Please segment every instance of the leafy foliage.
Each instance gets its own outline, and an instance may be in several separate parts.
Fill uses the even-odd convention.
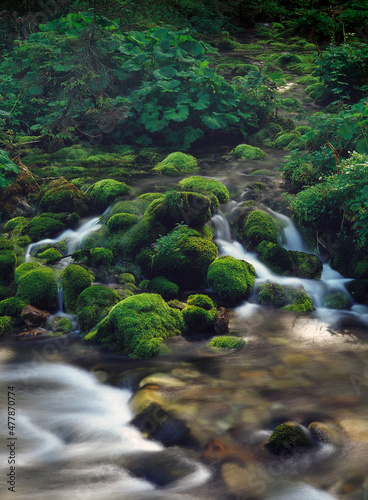
[[[12,161],[10,159],[6,151],[0,150],[0,189],[6,187],[13,179],[19,172],[19,167]]]

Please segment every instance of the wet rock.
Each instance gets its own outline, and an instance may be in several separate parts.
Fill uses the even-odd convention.
[[[169,446],[176,444],[185,443],[187,444],[190,440],[189,429],[186,424],[170,413],[164,410],[157,404],[152,403],[138,414],[131,422],[134,425],[144,434],[148,437],[154,439],[163,443],[164,445]]]
[[[344,430],[337,423],[333,422],[313,422],[309,424],[308,429],[312,437],[316,440],[323,443],[328,443],[336,445],[341,445],[346,439],[346,435]]]
[[[239,445],[234,443],[228,442],[222,439],[216,439],[209,442],[202,454],[203,459],[208,462],[227,462],[234,461],[245,462],[254,461],[255,459],[254,455],[250,451]]]
[[[33,328],[35,329],[28,330],[21,333],[18,335],[23,339],[33,339],[44,335],[47,334],[47,331],[43,329],[39,329]]]
[[[222,465],[221,470],[222,477],[228,488],[231,493],[245,499],[253,495],[258,497],[266,488],[267,481],[264,477],[264,471],[252,462],[240,466],[237,462],[228,462]]]
[[[217,316],[215,319],[214,323],[214,327],[216,334],[220,335],[225,334],[229,332],[229,316],[225,307],[219,307],[218,311],[219,311]]]
[[[313,447],[313,444],[310,438],[302,428],[294,424],[289,423],[287,424],[281,424],[274,430],[265,446],[266,449],[276,455],[286,455],[305,451]]]
[[[50,312],[42,310],[30,305],[28,305],[23,308],[21,315],[22,320],[26,323],[27,326],[34,327],[44,324],[50,315]]]

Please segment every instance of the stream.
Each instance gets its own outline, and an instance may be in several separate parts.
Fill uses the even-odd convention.
[[[349,280],[324,263],[321,280],[312,280],[276,275],[260,262],[256,253],[249,252],[234,238],[231,223],[240,205],[250,199],[277,219],[283,227],[282,244],[286,249],[309,252],[298,229],[282,211],[284,186],[278,170],[286,152],[267,147],[265,160],[244,161],[226,157],[224,146],[218,145],[212,158],[203,151],[200,174],[222,181],[232,194],[232,201],[221,207],[212,220],[219,254],[245,260],[255,267],[257,284],[269,281],[294,287],[303,287],[311,297],[315,309],[312,314],[301,315],[259,306],[253,296],[230,312],[230,333],[243,338],[247,344],[243,349],[223,354],[212,352],[205,346],[208,339],[169,338],[171,354],[151,360],[132,360],[81,341],[75,317],[75,330],[67,336],[31,338],[11,337],[0,344],[0,415],[3,443],[15,441],[16,479],[15,493],[3,487],[1,499],[38,500],[101,500],[190,500],[368,500],[368,475],[366,466],[368,453],[368,345],[367,340],[368,308],[355,303],[344,287]],[[271,458],[262,447],[274,428],[281,423],[295,422],[304,428],[315,421],[323,423],[331,439],[303,455]],[[148,431],[141,433],[132,423],[135,409],[144,401],[156,402],[167,412],[176,414],[190,431],[190,441],[165,446]],[[28,246],[25,261],[31,261],[33,252],[38,246],[67,240],[67,254],[77,250],[83,238],[100,228],[100,217],[83,222],[78,231],[67,230],[54,240],[44,240]],[[8,387],[15,386],[15,435],[9,439],[6,429],[8,407],[6,398]],[[350,309],[337,310],[324,307],[324,297],[335,290],[347,294]],[[7,481],[9,451],[5,444],[0,450],[1,482]],[[139,193],[151,191],[158,178],[149,176],[133,187]],[[160,185],[173,186],[181,179],[160,177]],[[250,187],[257,181],[264,183],[265,190],[255,191]],[[270,175],[250,175],[256,169],[267,169]],[[147,422],[155,428],[160,419],[154,414]],[[61,269],[71,262],[70,257],[56,265]],[[60,310],[54,315],[64,315],[60,295]]]

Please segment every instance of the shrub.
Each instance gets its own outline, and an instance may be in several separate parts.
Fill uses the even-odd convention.
[[[20,317],[22,310],[26,305],[26,302],[21,299],[18,297],[11,297],[0,301],[0,316]]]
[[[116,291],[107,287],[97,285],[95,286],[89,286],[82,291],[78,297],[76,307],[76,313],[83,332],[87,332],[96,325],[104,318],[108,315],[112,307],[122,300]]]
[[[170,154],[161,162],[156,165],[152,170],[158,173],[168,175],[178,175],[182,173],[190,173],[195,172],[198,168],[198,161],[193,156],[179,152],[175,152]]]
[[[210,342],[206,344],[211,348],[216,350],[221,349],[239,349],[245,346],[245,341],[241,338],[228,335],[230,336],[221,336],[213,338]]]
[[[25,272],[19,280],[17,292],[17,296],[25,302],[38,308],[52,311],[56,309],[57,305],[57,299],[58,295],[57,282],[55,273],[52,269],[45,267],[41,267]]]
[[[105,179],[97,182],[92,185],[88,189],[86,193],[90,198],[90,207],[93,212],[102,212],[117,198],[130,194],[131,190],[125,183],[121,182],[111,179]]]
[[[255,273],[253,266],[242,260],[235,259],[230,256],[223,256],[214,261],[209,267],[207,275],[208,286],[212,287],[218,298],[221,305],[233,307],[249,297],[254,283]]]
[[[259,148],[251,146],[247,144],[241,144],[237,146],[230,152],[236,157],[242,159],[253,160],[257,160],[262,159],[267,155],[264,151]]]
[[[289,455],[293,451],[303,451],[312,448],[312,442],[309,436],[299,427],[295,425],[285,424],[281,424],[274,430],[265,446],[266,449],[277,455],[288,453]]]
[[[6,284],[14,280],[14,272],[16,267],[17,261],[17,256],[13,250],[0,250],[0,283],[2,282]]]
[[[75,313],[77,304],[77,300],[82,291],[91,285],[93,277],[89,271],[78,265],[72,264],[65,268],[61,273],[60,277],[63,288],[63,296],[65,308],[68,313]]]
[[[209,179],[199,176],[192,176],[187,178],[183,179],[179,182],[179,186],[185,191],[193,191],[199,193],[207,194],[209,192],[216,196],[220,204],[221,203],[226,203],[229,199],[229,193],[226,187],[222,183],[218,181],[213,179]]]
[[[0,316],[0,336],[7,333],[10,333],[12,328],[12,318],[9,316],[5,316],[7,315],[3,316]]]
[[[168,300],[177,298],[179,290],[179,286],[169,280],[165,277],[162,276],[158,276],[149,281],[147,288],[151,293],[155,293],[161,295],[164,300]]]
[[[159,294],[142,293],[125,299],[113,307],[108,316],[100,325],[96,332],[86,338],[94,338],[98,341],[118,351],[124,351],[132,358],[148,358],[157,354],[164,339],[185,332],[185,326],[182,314],[180,310],[169,307]]]

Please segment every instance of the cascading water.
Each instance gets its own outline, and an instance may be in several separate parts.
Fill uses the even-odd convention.
[[[221,255],[229,255],[237,259],[244,260],[253,265],[256,273],[256,285],[260,283],[271,282],[296,288],[302,287],[312,299],[316,316],[332,322],[347,316],[358,318],[365,323],[368,323],[368,311],[366,307],[355,304],[353,299],[344,287],[350,280],[331,268],[329,264],[323,264],[321,280],[299,278],[290,276],[280,276],[271,271],[267,266],[260,262],[256,253],[247,251],[238,241],[233,241],[231,228],[229,222],[236,207],[232,205],[232,209],[227,218],[220,212],[212,218],[216,232],[215,239]],[[288,250],[310,253],[305,247],[301,235],[289,217],[269,209],[269,213],[280,222],[283,230],[283,246]],[[340,292],[348,296],[351,307],[351,311],[333,309],[324,307],[326,295],[336,292]],[[246,303],[238,309],[243,317],[253,314],[255,310],[254,304]]]

